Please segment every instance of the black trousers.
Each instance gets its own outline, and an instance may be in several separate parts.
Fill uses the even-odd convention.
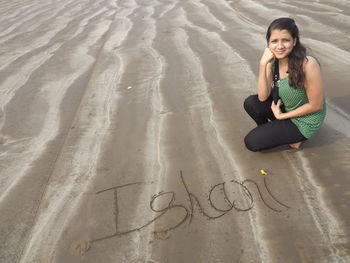
[[[306,140],[297,127],[290,119],[282,120],[276,120],[273,113],[271,109],[272,97],[271,95],[265,102],[260,102],[257,95],[250,95],[244,102],[244,108],[251,118],[255,121],[258,126],[249,132],[246,136],[244,140],[246,147],[250,150],[255,152],[264,150],[283,145],[295,143]]]

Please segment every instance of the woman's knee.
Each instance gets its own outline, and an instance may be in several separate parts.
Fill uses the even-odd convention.
[[[258,146],[258,143],[254,135],[250,132],[249,134],[245,136],[244,141],[245,145],[247,149],[254,152],[258,152],[260,150]]]
[[[259,101],[257,95],[250,95],[250,96],[246,98],[243,105],[245,110],[248,112],[252,111],[255,107]]]

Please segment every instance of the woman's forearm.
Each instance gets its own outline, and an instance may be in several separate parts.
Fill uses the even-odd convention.
[[[299,117],[308,114],[313,113],[322,109],[322,107],[317,107],[309,103],[307,103],[289,112],[281,113],[279,117],[275,116],[276,118],[281,120],[283,119],[287,119]]]
[[[271,88],[271,84],[267,79],[267,75],[266,73],[268,64],[266,63],[260,63],[259,68],[259,73],[257,85],[258,95],[259,100],[261,101],[265,101],[270,96]]]

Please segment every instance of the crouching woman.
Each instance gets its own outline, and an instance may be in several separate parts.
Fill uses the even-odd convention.
[[[305,47],[301,44],[299,36],[299,31],[293,19],[287,18],[280,18],[273,21],[268,28],[266,38],[268,47],[265,49],[260,61],[257,88],[258,94],[249,96],[244,103],[244,108],[251,118],[256,122],[257,126],[247,134],[244,140],[246,147],[252,151],[260,151],[283,145],[288,145],[297,150],[304,141],[314,136],[319,130],[324,120],[326,113],[326,107],[320,66],[317,60],[312,56],[306,53]],[[273,91],[278,91],[277,95],[278,99],[273,100]]]

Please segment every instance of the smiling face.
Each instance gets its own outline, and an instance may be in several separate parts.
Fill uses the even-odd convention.
[[[277,59],[283,59],[287,57],[291,52],[296,42],[296,39],[293,39],[292,35],[290,34],[288,30],[283,29],[283,30],[276,29],[271,31],[271,33],[270,38],[268,42],[268,46],[271,51]]]

